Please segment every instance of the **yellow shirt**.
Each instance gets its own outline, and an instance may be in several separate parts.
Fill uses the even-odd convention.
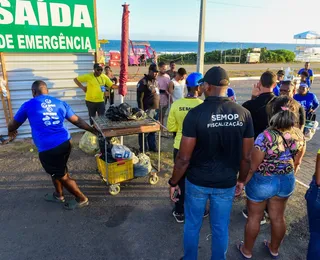
[[[183,123],[186,116],[189,111],[190,110],[195,107],[203,103],[203,100],[202,100],[198,98],[181,98],[173,103],[170,110],[167,123],[167,127],[170,133],[171,132],[175,132],[177,133],[174,141],[174,148],[179,150],[182,137],[182,135]]]
[[[104,93],[103,88],[107,87],[110,88],[114,85],[112,81],[104,74],[102,74],[98,77],[95,77],[93,72],[88,74],[82,75],[78,77],[77,78],[78,81],[82,83],[86,83],[87,85],[87,90],[85,100],[91,102],[104,102]]]

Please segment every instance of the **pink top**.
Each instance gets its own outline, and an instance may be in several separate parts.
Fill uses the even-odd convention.
[[[169,93],[168,92],[170,80],[170,76],[167,74],[163,74],[165,75],[158,75],[157,79],[160,91],[160,106],[163,107],[168,106],[169,103],[168,100]],[[165,93],[162,92],[166,91],[165,92]]]

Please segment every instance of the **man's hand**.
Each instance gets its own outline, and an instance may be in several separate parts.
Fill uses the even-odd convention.
[[[18,133],[16,129],[15,131],[9,132],[8,131],[9,141],[12,141],[17,137]]]
[[[259,82],[253,85],[252,93],[252,96],[256,97],[260,95],[261,83],[262,82]]]
[[[180,196],[181,195],[181,191],[178,185],[175,187],[171,187],[171,185],[169,191],[170,195],[170,199],[174,202],[176,202],[180,200],[174,196],[176,190]]]
[[[244,183],[242,182],[237,181],[235,195],[237,197],[241,195],[244,188]]]

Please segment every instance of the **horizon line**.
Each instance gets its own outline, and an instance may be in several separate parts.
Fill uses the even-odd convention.
[[[245,44],[249,43],[260,44],[288,44],[307,45],[312,44],[315,45],[320,45],[320,43],[314,44],[316,43],[309,43],[287,42],[262,42],[244,41],[205,41],[205,43],[236,43],[241,44],[241,43]],[[161,42],[190,42],[195,43],[199,41],[194,40],[150,40],[132,39],[132,41],[138,41]],[[121,39],[108,39],[108,41],[121,41]],[[101,38],[109,38],[107,37],[98,37]]]

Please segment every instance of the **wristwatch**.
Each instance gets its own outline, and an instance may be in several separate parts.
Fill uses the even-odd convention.
[[[172,187],[176,187],[177,185],[178,184],[173,184],[171,181],[171,177],[168,182],[168,184]]]

